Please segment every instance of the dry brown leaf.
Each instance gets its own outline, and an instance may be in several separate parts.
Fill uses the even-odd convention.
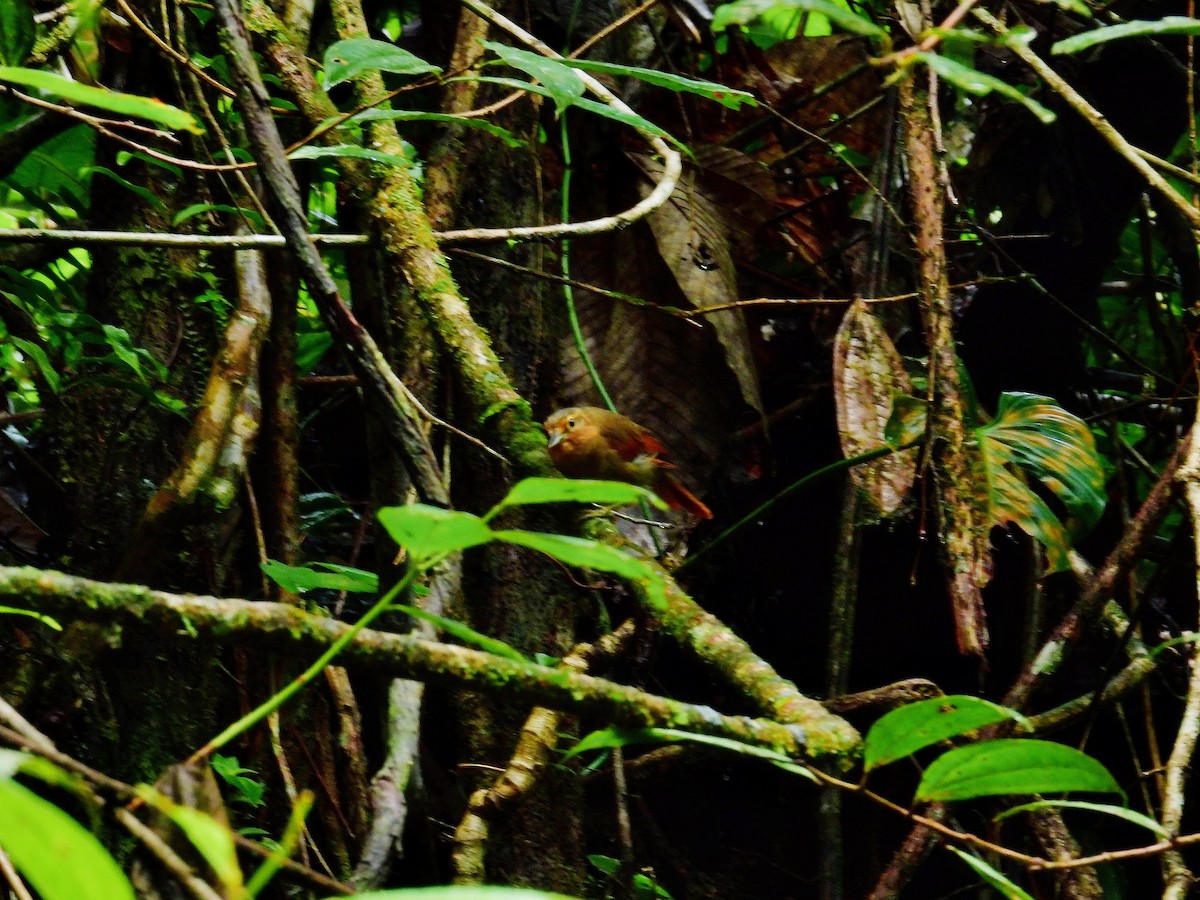
[[[897,395],[912,395],[912,386],[899,353],[867,303],[859,299],[848,308],[837,333],[834,348],[834,388],[839,434],[843,454],[849,458],[886,446],[885,432]],[[905,500],[915,479],[917,460],[917,447],[852,467],[851,477],[880,514],[887,516],[895,512]]]

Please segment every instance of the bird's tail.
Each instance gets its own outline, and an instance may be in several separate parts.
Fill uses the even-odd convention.
[[[657,494],[672,508],[685,510],[702,519],[708,520],[713,518],[712,512],[704,503],[666,471],[659,470],[656,474],[654,489]]]

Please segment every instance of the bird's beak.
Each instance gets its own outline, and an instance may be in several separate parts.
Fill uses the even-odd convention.
[[[565,431],[557,430],[552,432],[548,432],[548,448],[552,448],[558,445],[565,438]]]

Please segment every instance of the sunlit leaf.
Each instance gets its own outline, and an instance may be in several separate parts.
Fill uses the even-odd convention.
[[[918,701],[888,712],[871,727],[864,741],[864,770],[868,772],[875,768],[906,757],[923,748],[987,725],[1007,720],[1022,722],[1027,721],[1020,713],[977,697],[962,695],[951,695]]]
[[[438,555],[457,551],[486,543],[493,538],[493,533],[480,518],[468,513],[420,504],[411,504],[406,506],[382,508],[377,516],[395,542],[406,549],[415,560],[424,563]]]
[[[140,785],[137,794],[143,801],[168,817],[184,834],[209,865],[228,892],[238,893],[243,882],[232,832],[229,826],[200,810],[174,802],[156,790]]]
[[[44,350],[37,343],[15,336],[11,335],[6,339],[20,350],[28,359],[34,363],[47,387],[54,393],[58,393],[61,387],[60,379]]]
[[[158,123],[170,129],[183,130],[198,134],[203,133],[200,124],[191,114],[156,99],[116,92],[83,84],[47,71],[6,66],[0,66],[0,81],[41,90],[68,101],[94,107],[123,116],[132,116]]]
[[[30,617],[55,630],[59,631],[63,630],[61,624],[52,617],[36,611],[11,607],[10,606],[0,605],[0,615],[18,615]]]
[[[1120,787],[1100,762],[1067,745],[1029,739],[1009,739],[983,742],[953,749],[939,757],[925,770],[915,795],[915,802],[936,802],[962,800],[985,796],[1038,794],[1081,791],[1122,794]]]
[[[1057,42],[1051,47],[1051,53],[1056,55],[1075,53],[1093,46],[1113,40],[1134,37],[1149,37],[1169,35],[1200,35],[1200,20],[1183,16],[1167,16],[1157,20],[1137,20],[1094,29],[1073,36]]]
[[[607,505],[629,505],[643,500],[660,509],[667,509],[666,504],[649,489],[627,483],[586,479],[540,478],[526,478],[516,484],[497,505],[497,509],[520,505],[572,502],[577,503],[595,503]]]
[[[314,589],[326,589],[340,591],[374,593],[378,591],[378,577],[372,573],[350,567],[326,563],[310,563],[305,566],[292,566],[273,560],[261,564],[262,571],[283,589],[291,593],[300,593]],[[314,571],[322,568],[326,571]]]
[[[44,900],[134,900],[135,895],[128,879],[96,838],[73,818],[51,803],[11,779],[1,779],[0,784],[0,846],[24,878]]]
[[[974,870],[986,883],[1008,900],[1033,900],[1032,896],[1016,885],[1000,872],[980,858],[953,847],[947,848]]]
[[[424,61],[410,52],[391,43],[368,38],[352,38],[335,42],[326,51],[324,59],[325,89],[354,78],[366,71],[378,70],[404,75],[415,75],[441,72],[440,68]]]

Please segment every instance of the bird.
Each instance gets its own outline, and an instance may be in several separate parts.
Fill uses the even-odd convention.
[[[645,428],[623,415],[598,407],[581,406],[557,410],[543,424],[549,440],[548,449],[552,462],[561,473],[569,478],[588,478],[618,481],[640,485],[654,491],[672,508],[685,510],[702,519],[713,519],[711,510],[668,471],[677,467],[659,457],[667,451],[658,439]]]

